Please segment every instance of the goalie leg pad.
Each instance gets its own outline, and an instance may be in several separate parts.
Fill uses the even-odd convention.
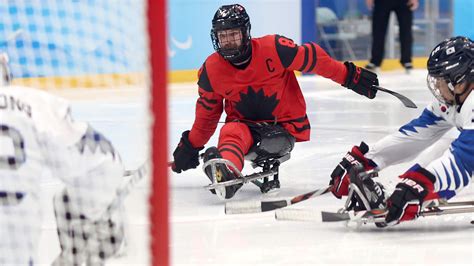
[[[103,265],[106,259],[114,255],[118,250],[124,240],[124,229],[123,220],[121,216],[121,208],[103,218],[94,221],[88,218],[81,211],[80,205],[70,201],[67,190],[65,189],[54,197],[54,208],[57,227],[57,231],[61,248],[61,253],[54,262],[53,265],[80,265],[84,263],[88,265]]]
[[[32,265],[38,261],[36,256],[41,232],[41,226],[42,210],[40,202],[40,197],[33,192],[23,193],[20,199],[17,193],[0,192],[0,265]]]

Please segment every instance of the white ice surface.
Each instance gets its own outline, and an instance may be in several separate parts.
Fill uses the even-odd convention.
[[[202,188],[210,182],[199,167],[180,174],[170,173],[170,253],[172,265],[257,265],[382,264],[474,264],[474,226],[469,223],[474,215],[461,215],[421,218],[416,221],[381,230],[369,225],[356,230],[335,223],[276,221],[273,212],[247,215],[224,215],[224,202]],[[425,86],[425,71],[415,70],[410,75],[400,72],[380,73],[380,84],[389,89],[397,91],[411,98],[420,108],[414,110],[405,108],[394,96],[379,92],[375,100],[369,100],[325,79],[309,77],[300,78],[312,127],[311,141],[296,144],[291,160],[284,163],[280,168],[281,190],[276,194],[262,196],[258,189],[250,184],[245,185],[232,200],[245,200],[266,197],[281,198],[294,196],[327,185],[330,173],[347,150],[363,140],[370,145],[418,115],[433,98]],[[105,97],[82,97],[73,103],[76,117],[90,121],[114,142],[123,155],[124,162],[128,168],[136,168],[148,155],[148,146],[143,131],[147,130],[146,97],[124,97],[118,101]],[[124,256],[113,260],[107,265],[148,265],[148,240],[147,202],[148,180],[144,180],[126,201],[130,247]],[[193,122],[197,90],[194,84],[172,86],[169,103],[169,142],[168,149],[170,156],[180,138],[181,132],[190,128]],[[51,206],[45,214],[40,263],[49,263],[59,251]],[[289,207],[333,211],[341,208],[344,203],[329,194]],[[412,164],[406,164],[388,168],[380,173],[382,181],[390,190],[396,179]],[[43,185],[46,192],[44,204],[50,204],[49,196],[61,186],[51,180]],[[458,200],[473,200],[474,189],[472,185],[459,196]],[[438,152],[431,150],[418,160],[428,160]],[[214,136],[206,147],[218,144]],[[253,169],[246,167],[243,172],[250,173]]]
[[[422,218],[417,221],[382,230],[369,225],[357,230],[348,229],[343,224],[324,224],[320,222],[275,221],[273,212],[247,215],[224,215],[224,203],[201,187],[209,182],[200,168],[180,174],[171,174],[172,197],[171,208],[172,233],[171,244],[172,261],[174,265],[281,265],[352,264],[455,264],[460,263],[472,265],[474,261],[474,226],[468,223],[474,216],[468,215]],[[348,149],[362,141],[373,143],[419,114],[432,98],[425,84],[426,72],[420,70],[408,75],[401,72],[381,73],[380,78],[381,85],[404,94],[413,100],[420,107],[414,110],[406,108],[393,96],[379,92],[375,100],[369,100],[323,78],[302,78],[300,82],[305,96],[312,129],[310,142],[297,143],[293,151],[291,160],[282,164],[280,178],[282,187],[278,195],[268,195],[264,197],[291,197],[327,185],[331,172]],[[194,103],[197,97],[195,93],[189,97],[173,97],[170,103],[170,154],[178,141],[182,131],[190,128],[194,118]],[[333,211],[341,208],[344,203],[329,194],[289,207]],[[382,181],[391,188],[398,175],[403,173],[412,164],[388,168],[380,173]],[[232,200],[244,200],[262,197],[258,189],[251,184],[246,184]],[[473,186],[468,189],[466,198],[472,199]],[[214,136],[208,145],[216,145],[217,140]],[[252,168],[248,167],[243,170],[249,172]]]

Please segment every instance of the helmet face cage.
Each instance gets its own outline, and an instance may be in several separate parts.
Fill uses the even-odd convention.
[[[245,10],[241,5],[236,4],[234,5],[228,5],[220,7],[215,14],[212,22],[211,37],[214,49],[217,52],[227,60],[232,61],[238,60],[242,56],[245,54],[250,45],[250,29],[251,27],[249,17]],[[218,32],[224,30],[228,30],[231,29],[239,29],[242,37],[240,47],[225,48],[219,43]]]
[[[429,89],[431,92],[440,103],[448,105],[452,105],[454,104],[453,100],[447,99],[444,97],[442,91],[445,95],[449,93],[452,95],[454,100],[454,87],[452,83],[445,79],[441,77],[435,77],[429,74],[427,76],[427,85]]]

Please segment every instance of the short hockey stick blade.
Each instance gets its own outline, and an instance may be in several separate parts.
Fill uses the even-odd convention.
[[[330,212],[324,212],[326,211],[321,212],[321,217],[323,222],[333,222],[350,221],[355,220],[365,222],[373,221],[375,222],[381,218],[383,222],[387,211],[382,209],[377,209],[369,211],[351,212],[338,213]]]
[[[323,188],[318,189],[296,196],[290,199],[274,200],[248,201],[237,201],[227,202],[225,206],[225,214],[235,214],[254,213],[271,211],[277,209],[283,208],[289,206],[311,198],[325,194],[331,191],[332,186],[328,186]]]
[[[316,211],[304,209],[300,209],[289,208],[285,209],[277,209],[275,212],[275,218],[276,220],[297,221],[308,221],[313,222],[320,221],[321,217],[320,213]]]
[[[412,108],[417,108],[417,105],[411,100],[405,96],[396,92],[390,90],[379,86],[374,85],[372,88],[381,91],[391,94],[396,97],[402,102],[405,107]]]
[[[336,222],[350,220],[350,218],[349,213],[338,213],[322,211],[321,213],[321,217],[323,222]]]

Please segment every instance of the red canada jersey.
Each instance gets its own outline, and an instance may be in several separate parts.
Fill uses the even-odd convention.
[[[333,59],[320,47],[316,44],[311,42],[299,46],[290,39],[277,35],[269,35],[259,38],[251,39],[252,51],[251,61],[245,69],[236,68],[217,53],[210,54],[198,72],[199,97],[196,106],[196,117],[189,136],[190,142],[196,147],[204,146],[214,133],[223,110],[227,115],[226,122],[232,121],[253,122],[276,122],[283,127],[299,141],[307,141],[310,137],[310,125],[306,112],[306,103],[294,72],[294,70],[309,73],[314,73],[333,80],[339,84],[343,84],[347,75],[347,69],[342,63]]]

